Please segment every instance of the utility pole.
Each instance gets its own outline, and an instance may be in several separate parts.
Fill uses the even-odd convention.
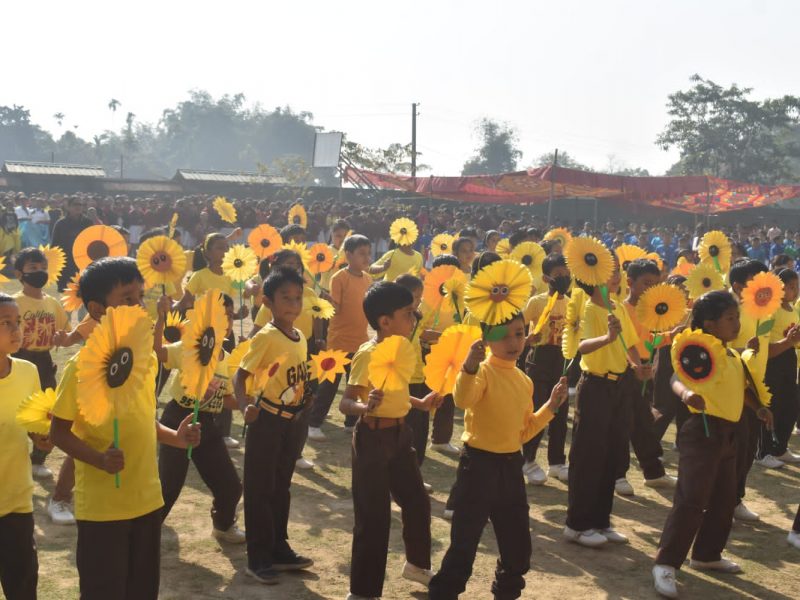
[[[418,103],[412,103],[412,130],[411,153],[411,174],[412,178],[416,178],[416,158],[417,154],[416,143],[416,125],[417,109]]]

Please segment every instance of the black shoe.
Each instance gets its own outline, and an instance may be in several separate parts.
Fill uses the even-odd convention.
[[[248,576],[253,578],[260,583],[267,585],[274,585],[279,583],[279,575],[277,571],[274,567],[260,567],[252,569],[248,566],[245,572]]]
[[[277,571],[288,571],[303,570],[310,567],[315,563],[312,559],[297,554],[293,550],[289,549],[289,550],[273,557],[273,564],[272,568]]]

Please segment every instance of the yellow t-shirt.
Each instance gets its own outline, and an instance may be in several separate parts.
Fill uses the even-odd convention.
[[[746,387],[746,381],[743,364],[738,353],[732,349],[726,355],[727,364],[724,377],[720,381],[713,394],[702,395],[705,401],[707,414],[733,422],[739,422],[744,404],[744,395]],[[700,412],[688,405],[689,411],[696,414]]]
[[[793,310],[787,310],[782,307],[780,307],[773,316],[775,322],[771,330],[769,338],[770,343],[775,343],[779,342],[785,338],[790,328],[798,324],[798,320],[797,313]]]
[[[531,401],[533,390],[533,381],[517,367],[515,361],[508,361],[490,355],[480,366],[475,376],[460,370],[456,378],[453,394],[455,405],[465,410],[462,441],[471,447],[495,453],[510,453],[519,452],[523,444],[540,432],[555,415],[544,407],[533,413]]]
[[[68,322],[68,317],[60,302],[54,298],[46,294],[40,299],[28,297],[19,291],[14,297],[17,303],[21,320],[22,340],[21,349],[33,351],[43,351],[50,350],[53,346],[53,338],[56,331],[64,330]]]
[[[423,260],[421,254],[415,251],[410,255],[398,249],[386,253],[376,262],[382,265],[391,258],[391,264],[388,270],[383,273],[383,280],[388,281],[393,281],[399,276],[410,272],[416,275],[419,273],[423,265]]]
[[[9,374],[0,381],[0,472],[2,479],[0,486],[0,517],[13,513],[29,513],[33,512],[32,497],[34,485],[32,479],[29,455],[28,433],[15,422],[18,406],[32,394],[40,390],[38,371],[31,362],[10,357],[11,367]]]
[[[157,310],[157,304],[166,289],[166,295],[176,300],[177,288],[173,282],[168,282],[162,289],[162,285],[156,285],[145,290],[143,301],[145,310],[153,321],[157,320],[158,315]]]
[[[758,336],[759,342],[759,351],[756,353],[750,350],[741,351],[746,348],[747,342],[756,335],[757,327],[757,321],[751,317],[740,308],[740,330],[737,338],[728,345],[732,348],[737,349],[748,366],[751,374],[754,378],[759,378],[763,381],[766,371],[766,366],[768,358],[768,346],[770,339],[770,333],[766,333]]]
[[[233,394],[232,384],[229,377],[228,362],[228,353],[222,350],[223,357],[217,363],[212,383],[217,382],[219,386],[213,396],[207,400],[201,399],[199,407],[201,411],[217,414],[221,412],[224,404],[224,396]],[[184,387],[181,382],[181,364],[183,356],[182,341],[164,346],[167,352],[167,360],[164,364],[165,368],[177,371],[172,379],[169,392],[172,398],[181,406],[185,408],[194,408],[193,398],[187,398]]]
[[[81,461],[75,460],[75,515],[77,519],[89,521],[108,521],[129,520],[152,512],[163,506],[156,454],[156,402],[155,385],[159,362],[153,352],[150,356],[149,372],[142,386],[128,399],[127,406],[120,409],[119,425],[120,447],[125,457],[125,467],[120,473],[121,487],[116,489],[114,476]],[[57,400],[53,412],[56,417],[73,422],[72,432],[96,451],[103,452],[110,447],[113,441],[113,418],[98,426],[89,425],[80,414],[77,402],[77,363],[78,353],[66,363],[57,391]]]
[[[581,357],[581,369],[597,375],[604,375],[608,372],[622,373],[628,368],[628,360],[623,345],[618,337],[615,341]],[[608,312],[606,308],[587,300],[581,324],[581,339],[590,339],[605,335],[608,331]],[[622,326],[622,336],[628,348],[633,347],[639,342],[639,338],[626,310],[618,301],[613,307],[612,312],[619,320]]]
[[[371,355],[377,345],[377,341],[372,339],[362,345],[354,355],[351,365],[351,369],[347,385],[358,386],[363,389],[359,399],[366,404],[369,392],[373,387],[369,380],[369,366]],[[368,414],[370,416],[388,418],[401,418],[407,415],[411,407],[409,392],[407,386],[402,389],[390,391],[384,389],[384,395],[382,401],[376,409]]]
[[[192,274],[184,288],[196,297],[211,289],[216,289],[232,297],[236,295],[236,290],[233,285],[232,280],[224,274],[220,275],[213,273],[209,268],[204,268]]]
[[[540,340],[535,346],[540,346],[551,345],[560,346],[565,320],[566,310],[568,298],[564,296],[560,296],[556,301],[549,315],[542,328]],[[523,311],[523,317],[530,326],[531,333],[550,298],[550,293],[548,291],[536,295],[530,298]]]
[[[21,250],[21,237],[18,229],[9,233],[4,228],[0,227],[0,254],[4,255],[10,252],[17,253]]]
[[[252,339],[249,349],[242,360],[241,369],[253,375],[256,382],[260,372],[273,366],[279,357],[285,357],[279,368],[269,380],[263,395],[269,401],[278,404],[297,405],[302,403],[305,383],[310,378],[306,359],[307,353],[307,344],[305,336],[300,332],[297,340],[293,340],[271,323],[267,323]]]
[[[300,331],[307,340],[313,338],[313,318],[311,312],[303,309],[294,324],[294,327]],[[253,324],[263,328],[272,318],[272,312],[262,302]],[[303,290],[303,306],[306,307],[318,297],[312,288],[305,286]]]

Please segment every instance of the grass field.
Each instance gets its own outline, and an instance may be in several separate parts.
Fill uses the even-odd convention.
[[[262,587],[243,575],[245,556],[244,546],[220,546],[210,535],[210,495],[192,467],[182,495],[165,524],[162,539],[161,598],[173,600],[225,598],[248,599],[318,599],[343,598],[347,595],[352,518],[349,441],[340,416],[334,409],[326,442],[309,442],[305,454],[318,465],[313,471],[294,474],[289,534],[294,548],[316,561],[309,573],[284,575],[279,586]],[[530,520],[534,550],[524,598],[655,598],[651,583],[651,562],[672,497],[644,487],[635,460],[629,475],[637,495],[614,500],[614,525],[631,537],[631,545],[591,550],[561,541],[567,498],[565,484],[552,480],[543,487],[529,488]],[[787,546],[785,538],[800,500],[800,469],[794,466],[771,472],[754,465],[749,482],[747,504],[763,516],[760,524],[734,526],[726,553],[744,567],[743,575],[708,575],[686,568],[678,575],[683,598],[729,598],[790,599],[800,597],[800,551]],[[76,528],[52,526],[46,514],[46,503],[54,482],[36,483],[34,502],[39,561],[39,598],[69,600],[78,597],[78,579],[75,564]],[[433,485],[432,505],[433,569],[439,566],[449,540],[449,522],[440,517],[455,471],[455,460],[431,451],[422,469],[425,480]],[[426,598],[424,588],[399,578],[404,559],[398,508],[394,507],[384,598]],[[487,599],[498,551],[490,525],[485,531],[465,598]],[[674,473],[678,453],[666,449],[664,459],[669,471]],[[56,473],[64,456],[56,449],[46,463]],[[244,450],[232,450],[232,457],[241,475]],[[60,366],[75,349],[55,353]],[[675,429],[669,428],[664,447],[671,448]],[[241,419],[237,416],[233,434],[241,433]],[[795,436],[791,444],[800,452],[800,437]],[[456,435],[461,435],[461,417],[457,414]],[[544,440],[539,456],[546,457]]]

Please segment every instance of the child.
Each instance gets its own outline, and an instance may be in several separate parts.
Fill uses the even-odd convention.
[[[106,600],[110,598],[129,600],[156,600],[159,587],[161,511],[163,505],[156,459],[156,442],[160,442],[183,448],[200,443],[200,425],[191,425],[191,415],[186,417],[174,431],[156,422],[155,390],[157,359],[151,355],[150,373],[145,383],[130,400],[126,413],[125,427],[121,428],[119,449],[111,447],[113,435],[110,420],[99,427],[88,424],[79,412],[77,402],[77,363],[80,352],[67,362],[58,388],[51,429],[52,442],[76,461],[75,511],[78,533],[76,561],[80,580],[81,598],[85,600]],[[80,294],[87,312],[98,322],[108,307],[141,305],[144,282],[133,258],[102,258],[86,268],[80,278]],[[116,490],[111,475],[124,470],[126,490]]]
[[[534,348],[528,353],[525,366],[526,374],[533,380],[533,408],[538,410],[545,404],[564,370],[564,360],[561,349],[561,340],[566,312],[567,293],[571,284],[571,275],[562,254],[549,254],[542,262],[543,279],[548,285],[548,291],[532,297],[528,302],[523,312],[524,319],[530,326],[527,344]],[[567,433],[568,403],[564,403],[548,426],[548,459],[549,467],[547,476],[536,462],[536,454],[544,432],[539,433],[523,445],[524,464],[523,469],[527,482],[532,485],[543,485],[548,475],[563,482],[568,481],[568,468],[566,464],[565,446]],[[557,299],[541,331],[534,336],[533,329],[552,294],[557,294]]]
[[[353,433],[352,450],[352,489],[355,521],[352,546],[349,600],[381,597],[383,591],[391,518],[391,498],[401,506],[406,557],[402,576],[426,585],[432,575],[430,568],[431,537],[430,530],[430,501],[424,487],[415,452],[411,444],[412,433],[405,420],[411,407],[427,411],[435,407],[440,399],[433,391],[422,399],[410,396],[407,390],[385,391],[373,388],[369,379],[370,358],[378,343],[394,334],[409,338],[416,322],[416,312],[411,292],[396,283],[380,282],[370,287],[363,301],[363,308],[370,325],[376,332],[376,338],[363,344],[354,357],[347,387],[339,405],[342,414],[360,416]]]
[[[28,433],[16,423],[16,415],[19,405],[32,394],[40,390],[39,378],[36,367],[28,361],[12,357],[19,349],[22,341],[20,326],[20,311],[14,299],[6,294],[0,294],[0,472],[3,478],[0,487],[0,584],[6,597],[12,600],[35,600],[38,576],[38,561],[34,536],[34,526],[32,496],[34,488],[28,454]],[[52,447],[46,437],[30,434],[35,446],[46,454]]]
[[[475,243],[471,238],[465,237],[461,237],[453,242],[452,249],[453,253],[458,260],[460,268],[463,272],[469,274],[471,271],[472,264],[475,256]]]
[[[340,219],[335,222],[332,227],[329,247],[332,253],[334,268],[333,268],[322,274],[319,285],[323,292],[323,297],[327,298],[331,288],[331,280],[334,274],[337,272],[336,265],[340,263],[340,257],[344,256],[343,244],[347,235],[351,230],[349,223],[345,220]]]
[[[383,275],[383,281],[393,282],[400,275],[410,272],[414,274],[418,274],[423,266],[423,260],[421,254],[415,250],[411,245],[399,245],[394,249],[387,252],[373,264],[369,268],[370,275]]]
[[[726,349],[726,373],[713,397],[700,396],[673,376],[673,389],[687,406],[692,414],[679,432],[679,463],[677,487],[672,508],[664,526],[656,556],[653,571],[655,589],[663,596],[676,598],[675,571],[681,568],[692,544],[693,554],[689,565],[693,568],[734,573],[742,572],[738,564],[721,556],[731,528],[736,500],[738,426],[745,404],[771,427],[771,412],[760,404],[747,387],[745,367],[737,351]],[[696,301],[692,311],[692,327],[718,338],[725,347],[736,339],[740,327],[738,301],[727,291],[715,291],[705,294]],[[710,434],[706,434],[704,419]]]
[[[213,495],[211,514],[213,523],[212,535],[219,540],[236,544],[245,542],[245,534],[236,527],[236,509],[242,493],[242,486],[219,429],[214,421],[214,415],[219,413],[223,407],[237,408],[228,374],[228,354],[220,347],[220,356],[214,375],[200,404],[198,422],[202,424],[203,432],[201,444],[193,449],[191,459],[203,480],[207,484]],[[162,347],[162,340],[165,317],[171,306],[171,298],[162,295],[154,333],[154,347],[159,360],[169,369],[177,371],[170,388],[171,399],[164,409],[160,421],[165,427],[176,427],[188,416],[193,414],[194,398],[186,396],[180,373],[183,351],[182,340]],[[161,519],[165,520],[183,488],[189,465],[188,453],[184,450],[166,445],[161,445],[158,459],[159,475],[164,503]],[[228,322],[226,335],[230,334],[233,327],[234,303],[230,296],[222,295]]]
[[[599,286],[589,286],[579,281],[577,283],[589,296],[581,323],[581,341],[579,345],[582,374],[577,386],[572,442],[569,456],[568,507],[566,524],[563,534],[567,540],[589,547],[598,547],[610,542],[627,544],[628,538],[611,528],[610,517],[613,505],[615,477],[620,455],[627,450],[628,441],[625,404],[622,386],[623,379],[631,365],[639,381],[650,378],[650,366],[641,364],[636,348],[639,338],[626,310],[609,298],[610,311],[607,307]],[[617,264],[608,284],[609,296],[619,290],[620,272]],[[621,332],[628,347],[627,356],[619,338]]]
[[[304,280],[297,270],[289,268],[273,269],[263,283],[263,301],[272,313],[272,320],[253,337],[250,347],[234,377],[233,383],[236,400],[247,424],[244,460],[244,504],[247,550],[247,575],[264,584],[277,584],[279,571],[306,569],[313,565],[313,560],[299,555],[289,546],[287,530],[290,506],[290,486],[296,460],[296,418],[304,403],[304,387],[308,379],[306,338],[293,325],[302,311]],[[258,378],[264,370],[275,371],[257,398],[246,396],[246,381],[251,375]]]
[[[368,340],[368,322],[362,306],[365,295],[373,281],[365,271],[369,266],[371,254],[371,242],[366,236],[356,234],[348,237],[343,244],[348,267],[335,273],[331,279],[330,297],[336,312],[329,322],[327,342],[327,349],[345,351],[351,359],[360,346]],[[341,375],[337,375],[334,382],[323,381],[318,387],[317,394],[310,411],[308,437],[313,440],[320,441],[327,439],[325,433],[321,431],[321,426],[326,418],[341,381]],[[345,425],[351,427],[355,424],[355,417],[345,418]],[[352,363],[345,366],[348,377]]]
[[[522,445],[542,430],[558,410],[568,393],[566,378],[562,376],[551,390],[549,400],[534,413],[531,409],[533,381],[515,366],[526,345],[525,321],[519,313],[504,324],[508,329],[504,339],[488,343],[492,355],[486,358],[485,341],[479,340],[473,344],[456,381],[453,394],[457,406],[465,410],[464,451],[459,461],[455,484],[451,493],[453,509],[450,543],[440,570],[430,581],[429,592],[430,600],[451,600],[463,592],[469,579],[480,539],[487,520],[491,520],[500,552],[491,589],[496,598],[518,598],[525,585],[524,575],[530,567],[531,548],[529,509],[522,472],[523,457],[520,452]]]

